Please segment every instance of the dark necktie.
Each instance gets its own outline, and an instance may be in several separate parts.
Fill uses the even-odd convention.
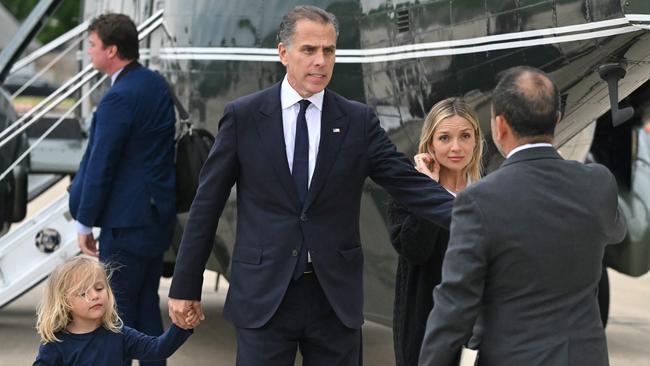
[[[308,128],[305,115],[310,102],[309,100],[302,100],[299,102],[300,106],[300,110],[297,118],[296,127],[294,151],[292,174],[301,203],[304,203],[308,190],[309,168],[309,143]]]
[[[304,204],[308,192],[309,174],[309,142],[308,129],[305,114],[310,102],[309,100],[300,100],[300,110],[297,118],[296,127],[294,151],[292,174],[301,204]],[[303,241],[300,249],[298,261],[294,270],[293,279],[296,280],[304,273],[307,266],[308,251]]]

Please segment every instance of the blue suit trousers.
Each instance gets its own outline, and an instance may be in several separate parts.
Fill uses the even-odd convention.
[[[132,242],[134,238],[142,238],[147,230],[156,231],[149,237],[161,237],[161,230],[171,230],[167,227],[156,226],[147,228],[103,229],[100,237],[99,256],[100,261],[106,264],[112,272],[110,283],[114,293],[118,310],[124,324],[150,336],[160,336],[163,332],[162,318],[160,312],[158,291],[162,268],[163,253],[152,253],[154,256],[147,256],[129,251],[127,243]],[[154,362],[140,362],[141,366],[165,366],[167,361],[156,361]],[[130,365],[132,361],[128,360],[124,366]]]

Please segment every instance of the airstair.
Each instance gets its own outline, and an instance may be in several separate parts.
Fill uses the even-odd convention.
[[[79,250],[76,240],[74,221],[70,216],[68,210],[68,195],[64,194],[34,217],[22,223],[16,229],[11,231],[0,239],[0,307],[4,306],[47,278],[54,268],[67,259],[78,254]]]
[[[0,238],[0,308],[13,301],[48,277],[52,270],[68,258],[79,254],[74,220],[70,215],[68,207],[68,195],[66,192],[35,215],[21,223],[7,234]],[[25,130],[37,122],[49,111],[96,79],[98,72],[88,65],[49,96],[0,133],[0,148],[13,139],[23,134]],[[105,75],[86,89],[81,97],[12,163],[0,175],[0,181],[13,171],[29,154],[39,144],[69,115],[105,80]],[[25,66],[45,53],[69,41],[74,45],[79,45],[88,25],[84,23],[14,64],[12,71]],[[164,10],[159,10],[138,26],[140,41],[162,25]],[[68,46],[68,51],[75,48]]]

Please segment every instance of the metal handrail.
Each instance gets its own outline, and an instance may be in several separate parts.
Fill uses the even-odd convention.
[[[80,81],[60,96],[12,134],[0,142],[0,148],[17,136],[65,99],[84,85],[98,74],[98,71],[93,69],[89,74],[87,74],[92,65],[87,65],[84,69],[64,85],[47,98],[45,98],[51,100],[52,95],[74,83],[74,80],[80,79],[80,75],[87,75]],[[20,156],[0,175],[0,181],[4,178],[39,144],[84,100],[108,77],[105,75],[97,82],[71,107],[56,121]],[[139,34],[138,38],[141,40],[147,36],[163,23],[162,15],[165,9],[161,9],[140,25],[138,26]],[[42,103],[32,109],[30,115],[34,113]],[[10,126],[16,126],[19,123],[15,123]]]
[[[27,56],[17,61],[10,70],[10,75],[30,64],[46,54],[72,39],[84,33],[88,27],[90,21],[85,21],[72,29],[31,53]]]
[[[10,71],[10,75],[21,69],[70,40],[84,33],[87,29],[91,21],[87,20],[33,52],[29,55],[16,62]],[[149,18],[138,26],[138,31],[140,31],[158,19],[164,13],[164,9],[160,9]]]
[[[72,50],[76,48],[83,39],[80,37],[73,42],[62,52],[58,55],[51,61],[41,70],[26,82],[17,90],[9,97],[13,100],[29,87],[37,80],[47,72],[66,55]]]
[[[90,73],[86,75],[83,79],[59,96],[51,103],[47,106],[41,110],[33,117],[27,122],[23,124],[16,130],[7,137],[0,142],[0,148],[8,143],[32,125],[39,120],[47,113],[53,109],[59,104],[73,93],[77,91],[98,74],[98,71],[93,69]]]
[[[161,25],[163,24],[163,19],[162,17],[158,19],[146,28],[142,33],[144,33],[148,35],[150,33]],[[145,37],[143,36],[139,36],[139,40],[141,40]]]
[[[61,116],[33,143],[0,175],[0,180],[4,179],[7,175],[31,153],[35,148],[38,145],[55,129],[87,98],[98,86],[102,84],[107,77],[105,74],[100,80],[93,85],[91,87],[80,99]],[[89,79],[95,76],[93,74]]]
[[[0,132],[0,147],[5,145],[27,128],[36,122],[38,119],[58,105],[64,99],[56,97],[82,78],[87,82],[89,79],[84,77],[90,71],[94,77],[97,73],[89,63],[85,68],[39,103],[22,116],[16,121]],[[141,40],[162,24],[162,16],[164,13],[164,9],[160,9],[137,27],[139,34],[139,40]],[[46,108],[44,113],[38,113],[36,117],[31,118],[27,123],[22,123],[42,108]],[[76,84],[73,88],[73,92],[77,90],[83,85]],[[57,98],[52,105],[44,106],[55,98]],[[20,126],[19,132],[10,133],[14,130]],[[65,92],[67,98],[72,92]],[[11,133],[10,137],[4,137]]]
[[[0,132],[0,139],[3,138],[16,128],[21,126],[23,122],[34,114],[55,98],[60,94],[64,92],[68,87],[76,82],[83,77],[86,73],[90,71],[94,71],[91,64],[89,64],[81,71],[53,92],[23,115],[17,120],[6,128]],[[4,140],[0,141],[0,147],[5,145],[7,142],[5,138]]]

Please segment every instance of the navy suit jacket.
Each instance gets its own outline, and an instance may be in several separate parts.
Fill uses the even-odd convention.
[[[71,186],[69,203],[71,215],[83,225],[110,228],[144,227],[170,222],[175,214],[175,188],[174,149],[175,120],[173,107],[166,82],[163,77],[135,62],[125,67],[114,84],[101,100],[94,115],[88,145]],[[165,248],[170,243],[156,243]]]
[[[180,299],[200,299],[204,266],[211,252],[218,221],[233,185],[237,183],[237,232],[232,258],[230,285],[223,315],[238,327],[257,328],[265,324],[276,311],[290,282],[303,238],[308,249],[320,284],[340,320],[349,328],[359,328],[363,322],[363,259],[359,229],[360,200],[365,179],[370,177],[415,213],[444,226],[449,226],[453,197],[438,184],[415,170],[411,162],[394,148],[370,107],[350,101],[326,89],[324,96],[320,144],[315,168],[305,203],[301,205],[288,165],[283,133],[279,82],[270,88],[238,99],[226,106],[215,143],[201,172],[199,188],[191,209],[178,256],[169,297]]]

